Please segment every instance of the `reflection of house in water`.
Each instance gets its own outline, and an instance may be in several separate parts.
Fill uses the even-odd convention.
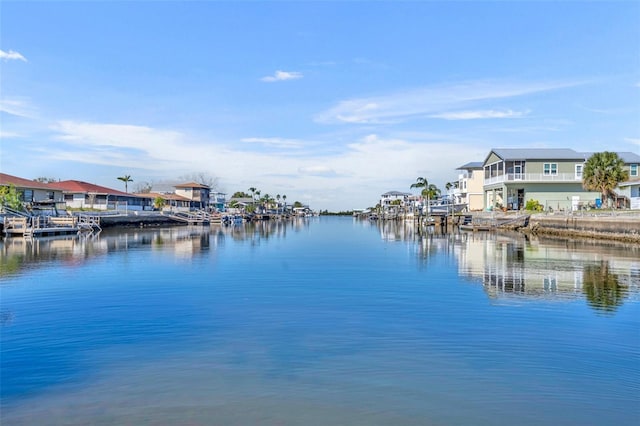
[[[640,264],[638,248],[632,249],[610,246],[553,240],[528,241],[521,235],[470,234],[465,243],[453,249],[459,261],[460,273],[469,277],[481,279],[489,296],[493,298],[502,298],[515,295],[545,297],[556,299],[583,297],[600,297],[609,294],[613,300],[620,296],[638,297],[640,285]]]
[[[6,238],[0,241],[0,278],[19,273],[24,269],[32,268],[38,264],[60,267],[76,267],[97,257],[113,252],[126,251],[145,246],[150,246],[154,249],[173,251],[178,258],[186,259],[205,253],[222,242],[224,235],[219,229],[212,229],[200,227],[175,227],[156,229],[129,229],[106,232],[87,238],[80,236],[41,238],[34,239],[22,238]]]
[[[94,236],[85,237],[77,236],[34,238],[4,238],[0,244],[0,277],[17,273],[28,265],[37,264],[50,264],[54,262],[63,266],[73,266],[83,263],[86,259],[103,254],[107,252],[107,244]]]

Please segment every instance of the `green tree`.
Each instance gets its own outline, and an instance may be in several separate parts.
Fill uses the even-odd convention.
[[[621,183],[629,179],[629,173],[623,168],[624,162],[617,153],[606,151],[594,154],[585,162],[583,170],[583,187],[588,190],[600,192],[603,204],[609,205],[609,199],[615,197],[614,189]]]
[[[6,186],[0,186],[0,205],[5,206],[14,210],[23,210],[23,205],[19,193],[14,185],[12,184]]]
[[[417,188],[421,189],[421,195],[429,200],[436,198],[441,194],[440,188],[439,190],[436,185],[430,184],[426,178],[422,177],[418,177],[415,183],[410,186],[410,189]]]
[[[429,184],[427,179],[423,177],[418,177],[416,180],[416,182],[410,185],[410,189],[418,188],[419,189],[423,189],[427,188]]]
[[[262,197],[261,201],[266,209],[270,207],[269,205],[272,200],[271,196],[267,193]]]
[[[163,208],[165,204],[165,200],[161,197],[159,196],[155,198],[153,204],[155,209],[161,209]]]
[[[428,199],[429,200],[437,198],[441,193],[441,190],[434,184],[429,184],[427,187],[422,190],[422,195]]]
[[[255,197],[256,188],[255,187],[251,187],[248,189],[251,193],[251,198],[254,199]]]
[[[610,313],[616,311],[618,307],[622,305],[625,299],[628,295],[628,291],[626,287],[620,285],[618,276],[610,270],[608,262],[602,261],[598,264],[590,265],[585,266],[583,272],[583,291],[590,306],[599,311]]]
[[[252,198],[252,195],[246,193],[242,191],[237,191],[230,197],[233,198]]]
[[[129,182],[133,182],[133,180],[130,175],[123,175],[125,176],[117,177],[117,179],[123,181],[125,185],[125,192],[128,192],[128,184]]]

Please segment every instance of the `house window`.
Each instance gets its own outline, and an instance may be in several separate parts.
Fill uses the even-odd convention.
[[[557,175],[557,163],[544,163],[544,167],[543,172],[545,176],[553,176]]]
[[[638,175],[638,164],[631,164],[630,167],[630,176],[635,177],[639,176]]]
[[[34,199],[34,195],[33,190],[25,189],[22,194],[22,201],[27,202],[33,202]]]
[[[576,164],[575,167],[575,178],[578,179],[582,179],[583,173],[583,164]]]

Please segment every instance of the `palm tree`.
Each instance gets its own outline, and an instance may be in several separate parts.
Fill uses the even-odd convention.
[[[250,187],[248,190],[250,191],[252,195],[252,199],[256,198],[255,197],[256,188],[254,187]]]
[[[133,180],[130,175],[123,175],[125,176],[117,177],[117,179],[123,181],[125,185],[125,192],[128,192],[128,182],[133,182]]]
[[[621,285],[619,279],[618,275],[611,271],[608,262],[601,261],[600,264],[588,265],[584,267],[583,274],[583,288],[588,304],[596,310],[612,313],[621,305],[628,296],[628,292],[625,286]]]
[[[155,209],[159,210],[163,208],[165,205],[165,200],[161,197],[159,196],[155,198],[153,204]]]
[[[429,184],[426,178],[422,177],[418,177],[415,183],[411,184],[410,189],[417,188],[427,188]]]
[[[437,198],[441,193],[441,190],[434,184],[430,184],[425,188],[423,189],[421,194],[427,198],[429,200]]]
[[[588,190],[599,191],[602,196],[602,202],[608,204],[609,198],[613,198],[615,194],[614,190],[620,182],[623,182],[629,179],[629,172],[623,169],[624,161],[619,157],[617,153],[605,151],[593,154],[585,163],[583,169],[583,187]]]

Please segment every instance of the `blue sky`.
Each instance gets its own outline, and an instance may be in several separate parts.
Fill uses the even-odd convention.
[[[483,161],[491,148],[526,147],[563,147],[586,151],[640,151],[640,2],[363,2],[270,2],[25,2],[3,1],[0,5],[0,163],[2,172],[28,178],[78,179],[123,190],[119,176],[130,174],[134,183],[174,180],[183,175],[204,172],[218,178],[220,189],[229,193],[255,187],[271,195],[287,195],[287,201],[309,203],[313,209],[345,210],[375,205],[381,193],[391,190],[407,191],[419,175],[440,186],[457,178],[457,167],[470,161]]]

